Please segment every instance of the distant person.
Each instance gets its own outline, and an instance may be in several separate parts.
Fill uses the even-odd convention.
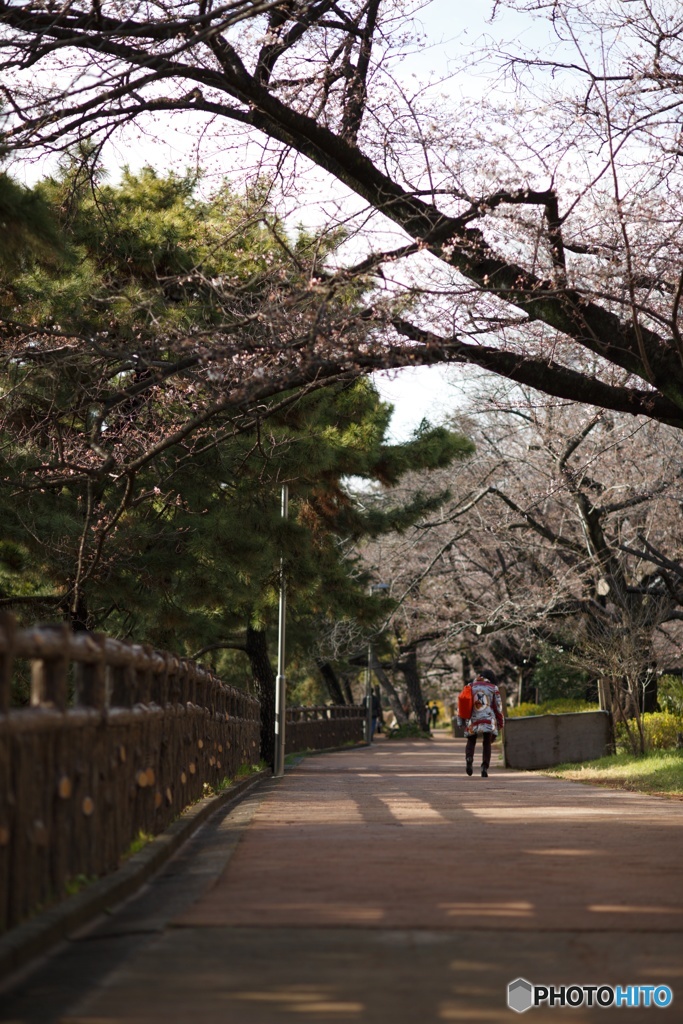
[[[384,730],[384,712],[382,707],[379,687],[376,687],[374,691],[378,704],[378,711],[376,727],[376,731],[381,734]]]
[[[502,702],[495,675],[490,669],[483,669],[471,684],[473,701],[471,717],[465,721],[458,719],[458,725],[464,729],[466,737],[466,772],[469,777],[473,774],[473,765],[477,736],[482,735],[482,753],[481,776],[487,779],[490,763],[492,742],[504,725]]]
[[[381,703],[379,698],[374,691],[371,695],[371,727],[369,741],[371,744],[377,727],[378,720],[382,713]],[[367,713],[368,703],[368,696],[366,695],[363,699],[362,703]]]

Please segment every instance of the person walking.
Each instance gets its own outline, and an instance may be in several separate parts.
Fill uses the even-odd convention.
[[[371,719],[370,736],[368,742],[372,743],[377,728],[378,720],[382,715],[381,701],[377,693],[373,691],[370,698],[371,702]],[[362,705],[367,713],[368,701],[368,696],[363,697]]]
[[[504,725],[502,702],[495,675],[490,669],[483,669],[471,684],[473,702],[471,717],[465,722],[458,718],[458,725],[464,728],[466,739],[466,772],[469,777],[473,774],[473,765],[477,736],[481,734],[482,746],[481,776],[487,779],[490,763],[492,742]]]

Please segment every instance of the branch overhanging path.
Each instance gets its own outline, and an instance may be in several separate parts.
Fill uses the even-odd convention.
[[[64,146],[67,141],[111,131],[149,112],[189,111],[221,118],[256,131],[295,152],[326,172],[402,231],[413,244],[458,275],[495,304],[521,311],[530,331],[538,324],[556,339],[552,352],[568,348],[565,362],[523,346],[482,345],[430,331],[405,317],[378,317],[378,325],[409,339],[409,345],[390,344],[380,353],[363,359],[352,347],[337,357],[337,369],[448,362],[472,364],[563,399],[589,402],[612,410],[640,414],[683,428],[683,367],[676,342],[678,300],[669,332],[657,333],[644,315],[623,318],[615,311],[616,301],[599,302],[594,294],[567,283],[566,258],[559,199],[554,190],[496,189],[470,203],[456,216],[418,197],[363,152],[363,123],[371,102],[368,82],[370,55],[378,33],[379,1],[342,3],[320,0],[299,5],[238,2],[210,10],[205,4],[179,18],[136,19],[145,9],[131,5],[131,17],[119,17],[97,2],[91,8],[70,6],[52,11],[36,4],[0,4],[0,20],[7,30],[0,49],[6,53],[5,72],[47,69],[56,54],[81,52],[92,57],[91,73],[101,76],[92,84],[82,79],[74,90],[60,89],[46,98],[3,85],[4,103],[11,123],[4,140],[14,149]],[[280,96],[284,89],[274,76],[278,61],[316,32],[336,33],[340,46],[329,56],[328,79],[338,76],[348,82],[335,129]],[[482,223],[491,210],[522,207],[537,208],[543,220],[542,242],[553,270],[547,276],[507,257],[487,236]],[[240,55],[233,28],[265,16],[263,42],[250,71],[248,60]],[[588,354],[597,363],[587,368],[577,363],[575,355]],[[174,97],[158,96],[160,82],[173,88]],[[332,85],[328,80],[323,89],[327,101]],[[358,46],[356,64],[349,54]]]

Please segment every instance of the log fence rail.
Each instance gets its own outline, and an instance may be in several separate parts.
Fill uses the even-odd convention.
[[[305,750],[319,750],[363,742],[366,715],[363,707],[358,706],[320,705],[322,706],[290,707],[286,713],[285,748],[287,754]]]
[[[62,625],[19,630],[7,615],[0,622],[0,931],[15,925],[41,908],[61,899],[84,881],[113,871],[140,834],[157,835],[188,806],[227,777],[234,777],[242,765],[259,763],[260,704],[254,697],[226,684],[202,665],[152,648],[87,633],[74,633]],[[10,698],[13,666],[17,659],[28,659],[31,667],[30,708],[12,708]]]
[[[148,646],[120,641],[101,634],[71,632],[66,624],[18,629],[12,615],[0,614],[0,933],[63,898],[84,883],[115,870],[138,837],[160,834],[183,810],[247,766],[259,763],[260,704],[253,696],[227,684],[203,665]],[[332,748],[363,741],[364,711],[361,707],[318,706],[287,708],[286,729],[287,752]],[[11,707],[13,672],[24,661],[30,666],[30,707]]]

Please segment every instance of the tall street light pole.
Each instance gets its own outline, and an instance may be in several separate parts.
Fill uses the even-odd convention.
[[[276,680],[275,707],[275,730],[274,777],[284,777],[285,749],[286,686],[285,665],[286,601],[286,582],[284,568],[284,556],[281,554],[280,567],[279,626],[278,631],[278,672]],[[284,521],[288,518],[288,487],[285,483],[282,487],[281,504],[281,516]]]
[[[372,743],[372,705],[373,701],[372,686],[373,648],[371,640],[368,644],[367,659],[366,682],[366,700],[367,704],[366,711],[365,738],[368,745]],[[370,585],[370,594],[389,591],[389,585],[385,583],[379,583]]]
[[[366,706],[365,739],[368,746],[372,741],[372,687],[371,683],[372,675],[372,642],[368,643],[366,677]]]

